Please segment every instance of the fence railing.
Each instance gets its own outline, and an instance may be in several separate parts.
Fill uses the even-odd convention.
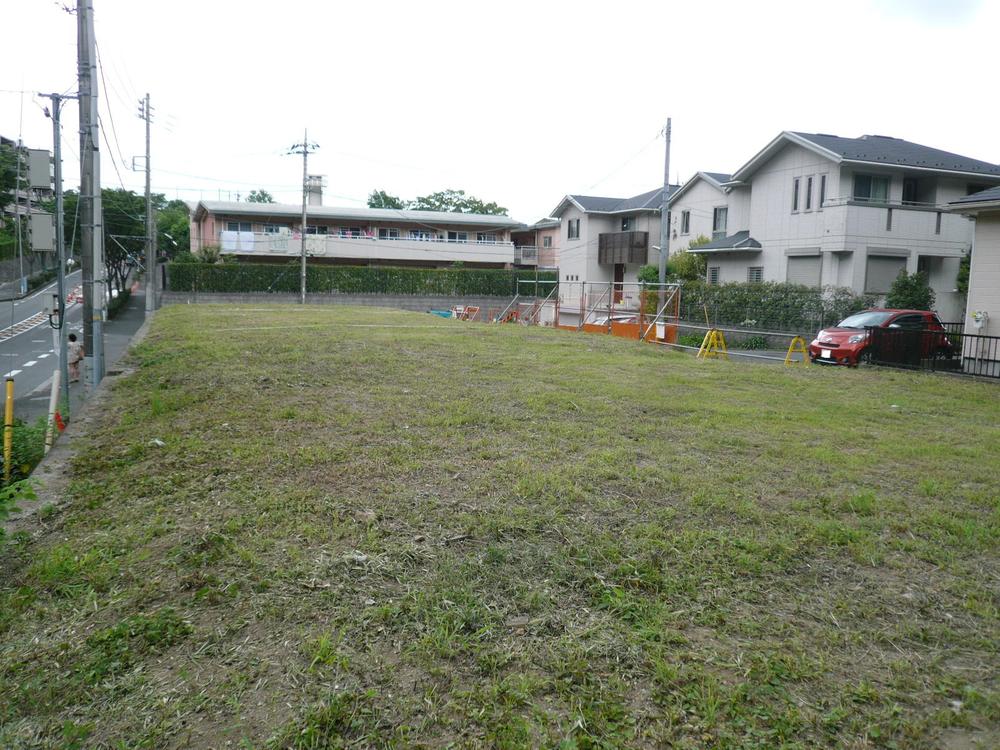
[[[946,329],[946,330],[897,329],[876,327],[867,329],[869,336],[868,353],[872,363],[885,366],[933,371],[944,371],[983,377],[1000,378],[1000,337],[971,334]]]

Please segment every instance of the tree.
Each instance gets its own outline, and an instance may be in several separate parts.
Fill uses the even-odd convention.
[[[507,209],[493,202],[486,203],[473,196],[467,196],[464,190],[456,190],[448,189],[425,196],[420,196],[409,204],[408,209],[417,210],[438,211],[495,215],[507,215]]]
[[[688,250],[709,243],[710,239],[704,235],[700,235],[690,242],[687,250],[681,250],[668,257],[666,271],[667,281],[697,281],[704,280],[707,268],[707,258],[700,254],[688,252]],[[657,265],[651,264],[641,267],[638,276],[638,280],[647,283],[659,283],[659,270]]]
[[[400,209],[404,208],[404,201],[397,196],[392,195],[383,190],[373,190],[368,197],[367,204],[369,208],[377,208]]]
[[[898,309],[931,310],[935,302],[936,295],[929,285],[927,274],[922,272],[909,274],[903,269],[892,284],[886,298],[886,308]]]
[[[275,202],[272,195],[267,191],[262,189],[260,190],[251,190],[246,199],[247,202],[252,203],[273,203]]]
[[[959,267],[956,278],[956,289],[963,297],[967,297],[970,272],[971,268],[971,253],[966,253],[960,261]]]
[[[25,167],[21,153],[15,145],[9,144],[0,144],[0,222],[4,221],[3,214],[5,208],[15,200],[15,192],[19,165],[22,178],[22,187],[25,181]]]
[[[174,200],[167,203],[157,214],[158,249],[172,259],[179,253],[190,250],[190,214],[188,205],[182,200]]]

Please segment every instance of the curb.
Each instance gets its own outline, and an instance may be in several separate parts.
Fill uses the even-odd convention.
[[[29,524],[34,527],[31,531],[36,536],[45,531],[34,523],[39,508],[50,506],[61,508],[67,503],[66,490],[72,478],[72,462],[78,452],[79,441],[85,440],[93,423],[106,417],[103,407],[109,396],[110,390],[119,379],[130,375],[135,371],[129,368],[121,369],[113,367],[91,393],[76,416],[59,437],[47,455],[43,457],[31,475],[37,497],[30,501],[19,501],[18,506],[20,511],[13,514],[2,524],[6,532],[27,531]],[[134,346],[142,342],[148,333],[151,323],[156,317],[156,312],[144,322],[129,341],[126,349],[119,361],[123,360]]]

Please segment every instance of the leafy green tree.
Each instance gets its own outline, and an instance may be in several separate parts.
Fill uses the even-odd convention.
[[[668,281],[697,281],[704,280],[707,267],[707,259],[703,255],[681,250],[668,257],[666,271]],[[638,280],[647,283],[659,283],[659,270],[657,265],[651,264],[642,267],[638,274]],[[701,235],[689,243],[688,250],[708,243],[711,239]]]
[[[22,156],[16,146],[7,144],[0,144],[0,222],[5,221],[3,213],[7,206],[14,202],[17,183],[18,168],[20,164],[23,185],[24,179],[25,167]]]
[[[966,253],[962,258],[960,262],[956,278],[956,289],[963,297],[967,296],[971,264],[971,253]]]
[[[934,291],[930,287],[927,274],[920,272],[909,274],[903,269],[891,286],[886,298],[886,307],[900,309],[931,310],[936,298]]]
[[[487,203],[473,196],[466,195],[465,190],[456,190],[448,189],[425,196],[420,196],[409,204],[408,208],[416,210],[438,211],[495,215],[507,215],[508,210],[494,202]]]
[[[367,204],[369,208],[403,209],[405,207],[404,202],[400,197],[390,194],[383,190],[372,190],[368,197]]]
[[[190,250],[190,213],[188,205],[182,200],[174,200],[167,203],[157,214],[158,248],[160,252],[165,254],[170,258],[174,258],[178,253]]]
[[[262,189],[260,190],[251,190],[246,199],[247,202],[254,203],[273,203],[275,202],[272,195],[267,191]]]

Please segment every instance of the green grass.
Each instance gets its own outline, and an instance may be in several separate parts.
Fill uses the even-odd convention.
[[[120,382],[74,463],[70,503],[48,509],[35,534],[18,535],[0,551],[0,747],[24,747],[372,747],[984,748],[1000,746],[999,682],[1000,392],[995,384],[892,371],[802,368],[695,360],[691,355],[601,336],[469,323],[375,309],[186,306],[164,309],[133,358],[138,370]]]

